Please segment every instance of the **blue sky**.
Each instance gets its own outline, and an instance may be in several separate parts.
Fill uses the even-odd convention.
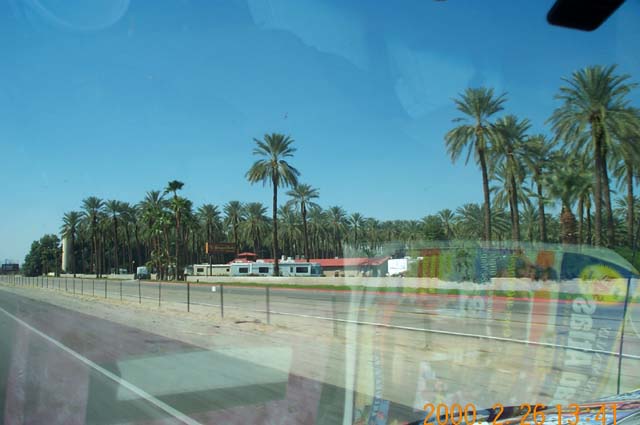
[[[563,77],[585,65],[616,63],[639,82],[640,4],[628,2],[598,32],[586,33],[551,27],[544,21],[551,0],[348,1],[344,0],[93,0],[0,0],[0,179],[4,193],[0,209],[0,259],[22,260],[31,242],[45,233],[58,232],[62,213],[79,208],[82,198],[92,195],[137,203],[148,189],[161,189],[172,178],[186,182],[184,194],[198,205],[208,202],[220,205],[230,200],[270,202],[269,190],[248,184],[243,176],[251,163],[252,138],[274,131],[292,135],[299,150],[293,162],[302,172],[302,180],[320,189],[322,206],[336,205],[381,219],[418,218],[441,209],[481,200],[480,176],[475,166],[450,163],[442,139],[456,115],[450,99],[468,86],[486,85],[508,93],[507,111],[531,119],[535,131],[545,131],[544,122],[555,105],[553,97]]]

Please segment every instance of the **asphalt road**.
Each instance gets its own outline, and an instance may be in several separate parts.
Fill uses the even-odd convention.
[[[439,361],[435,354],[430,356],[431,365],[442,365],[438,372],[442,379],[461,385],[465,376],[477,378],[475,386],[494,386],[502,391],[499,396],[487,394],[487,399],[503,399],[509,391],[516,391],[520,382],[527,381],[541,389],[539,393],[552,399],[560,375],[541,376],[566,369],[605,384],[599,391],[614,392],[617,358],[607,353],[618,353],[623,312],[623,303],[592,302],[586,304],[577,300],[514,299],[488,294],[465,296],[398,294],[352,291],[310,290],[271,288],[269,292],[269,309],[272,321],[291,323],[304,320],[308,323],[347,321],[369,324],[362,328],[385,329],[396,332],[380,336],[374,332],[372,341],[389,347],[406,343],[434,348],[441,340],[456,344],[439,348],[444,355]],[[194,393],[196,398],[177,396],[169,389],[162,390],[165,380],[147,380],[158,375],[147,369],[168,369],[162,359],[175,354],[163,350],[159,360],[136,363],[135,359],[117,363],[117,371],[140,388],[154,388],[149,393],[161,401],[171,401],[170,406],[180,406],[180,411],[192,412],[202,398],[210,409],[228,411],[227,405],[259,404],[252,394],[265,390],[267,400],[288,400],[292,381],[306,387],[305,379],[284,377],[278,382],[265,382],[273,371],[258,369],[251,372],[254,388],[234,394],[230,388],[243,388],[243,385],[214,384],[226,388],[222,393],[207,380],[193,391],[181,390],[179,394]],[[213,293],[210,285],[191,285],[188,297],[186,285],[149,282],[62,279],[50,279],[29,281],[32,286],[47,287],[51,290],[73,292],[116,299],[140,300],[145,303],[157,303],[159,292],[162,306],[187,310],[187,297],[193,308],[208,309],[219,314],[222,299],[219,285]],[[624,331],[623,388],[640,387],[640,338],[637,332],[640,316],[638,306],[632,303]],[[224,311],[249,312],[263,321],[267,318],[267,293],[265,288],[224,286]],[[224,364],[232,378],[255,366],[245,364],[234,355],[215,360],[197,357],[220,354],[196,353],[194,357],[180,357],[168,364]],[[330,408],[319,409],[328,423],[340,422],[344,390],[315,382],[323,388],[321,398]],[[113,348],[119,337],[112,333],[105,334],[99,325],[93,333],[78,340],[99,341]],[[214,373],[206,370],[190,375],[178,367],[173,382],[182,382],[178,376],[191,376],[187,381],[197,383],[199,377]],[[487,360],[480,343],[491,338],[500,340],[490,350],[493,360]],[[580,350],[586,353],[589,366],[571,369],[580,358]],[[407,376],[416,376],[416,366],[406,367]],[[141,332],[133,329],[119,330],[116,335]],[[470,373],[458,368],[465,363],[474,368]],[[406,404],[398,408],[408,408],[411,398],[402,396]],[[245,408],[247,417],[256,412]],[[503,366],[498,355],[502,351],[504,355]],[[415,384],[412,380],[408,385],[414,392]],[[158,350],[158,343],[147,348]],[[121,395],[117,399],[135,400]],[[273,351],[272,356],[280,357],[281,353]],[[80,322],[96,320],[83,318]],[[255,418],[248,423],[260,422]],[[323,423],[317,416],[315,422]]]
[[[76,312],[0,290],[0,380],[6,384],[1,386],[0,422],[7,424],[82,424],[154,423],[212,423],[245,424],[273,423],[270,418],[287,418],[286,423],[337,423],[341,421],[342,410],[336,402],[344,399],[343,390],[268,367],[244,358],[242,352],[232,349],[206,350],[178,341]],[[257,347],[250,350],[253,356],[272,357],[286,365],[292,354],[282,347]],[[312,398],[311,403],[305,404],[300,395]]]

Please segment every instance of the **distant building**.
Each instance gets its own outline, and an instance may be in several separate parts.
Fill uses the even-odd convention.
[[[323,259],[311,259],[310,261],[321,265],[324,276],[356,277],[357,276],[386,276],[388,269],[388,262],[391,257],[370,258],[362,257],[360,258],[345,258]]]

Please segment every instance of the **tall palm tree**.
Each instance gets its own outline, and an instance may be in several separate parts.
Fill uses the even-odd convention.
[[[109,200],[105,202],[104,210],[110,217],[112,221],[113,229],[113,254],[114,262],[113,266],[118,274],[119,273],[118,236],[118,220],[122,212],[122,203],[117,200]]]
[[[180,270],[180,247],[181,243],[180,230],[180,205],[179,205],[177,192],[183,188],[184,184],[183,182],[176,180],[171,180],[167,185],[164,192],[165,194],[169,193],[173,193],[172,208],[174,210],[175,222],[175,261],[176,272],[175,273],[176,279],[181,279],[182,274]]]
[[[75,211],[71,211],[64,214],[63,219],[63,224],[61,228],[61,233],[64,238],[69,238],[70,242],[69,254],[71,255],[71,260],[73,277],[76,277],[76,264],[75,251],[76,239],[82,216],[81,212]]]
[[[101,256],[98,251],[98,219],[103,209],[104,203],[101,199],[94,196],[91,196],[82,200],[83,216],[87,221],[91,233],[93,265],[93,269],[96,274],[96,277],[100,277],[101,267],[101,261],[100,263]]]
[[[309,241],[309,236],[307,220],[307,210],[318,205],[312,200],[319,198],[319,193],[318,189],[314,188],[307,184],[297,184],[286,194],[292,198],[290,202],[294,203],[299,209],[302,218],[304,242],[304,252],[306,260],[310,258]]]
[[[239,230],[240,224],[243,219],[243,213],[245,209],[242,203],[238,201],[231,201],[224,205],[223,209],[225,214],[225,221],[226,225],[231,227],[233,234],[233,238],[235,246],[235,251],[236,257],[239,253]]]
[[[484,240],[491,241],[491,217],[489,183],[487,160],[486,156],[492,137],[492,128],[489,120],[493,115],[502,110],[506,99],[505,94],[495,97],[493,89],[481,88],[469,88],[455,100],[456,109],[464,115],[452,121],[460,124],[448,132],[445,137],[446,144],[448,152],[454,162],[459,158],[463,151],[467,149],[466,165],[472,153],[481,170],[484,199]]]
[[[145,234],[147,241],[148,255],[151,256],[153,252],[153,264],[161,270],[162,264],[158,261],[163,260],[167,257],[162,251],[162,243],[161,238],[165,229],[164,216],[167,203],[163,195],[160,191],[154,190],[146,193],[144,198],[138,206],[141,212],[141,217],[145,224]]]
[[[608,66],[595,65],[574,72],[570,78],[562,78],[566,84],[555,97],[562,102],[549,119],[558,140],[565,140],[574,151],[589,150],[594,162],[593,182],[595,209],[595,246],[602,246],[602,224],[603,198],[607,209],[607,237],[610,244],[614,242],[613,216],[611,207],[606,158],[617,136],[624,133],[637,131],[639,126],[633,110],[628,107],[629,103],[628,95],[636,85],[628,82],[629,75],[615,75],[616,65]]]
[[[294,140],[288,136],[275,133],[270,134],[265,134],[263,140],[254,139],[256,146],[253,151],[254,155],[261,157],[261,159],[257,160],[246,173],[246,177],[251,184],[261,182],[265,185],[270,184],[273,189],[272,217],[273,223],[272,249],[274,260],[274,275],[279,276],[278,254],[277,203],[278,188],[282,186],[287,187],[296,185],[299,171],[287,162],[287,158],[293,157],[296,150],[292,145]]]
[[[524,179],[524,172],[519,153],[522,149],[525,141],[527,137],[526,133],[530,127],[530,123],[528,119],[519,120],[515,115],[508,115],[501,118],[493,125],[494,135],[493,145],[490,150],[493,155],[493,160],[491,166],[498,164],[504,164],[504,176],[505,188],[507,192],[511,220],[512,240],[516,242],[520,240],[520,229],[518,205],[518,199],[521,192],[520,189],[521,184]]]
[[[626,193],[626,205],[627,209],[626,213],[627,241],[629,247],[634,247],[634,211],[635,207],[634,186],[634,182],[637,184],[640,180],[640,174],[637,165],[640,161],[640,132],[623,134],[618,138],[618,142],[614,147],[612,154],[616,163],[613,171],[614,177],[618,180],[620,188],[625,185]],[[635,110],[636,120],[640,120],[640,110]]]
[[[552,152],[552,145],[548,138],[541,134],[536,134],[528,138],[523,148],[521,157],[524,165],[528,168],[532,175],[531,180],[536,186],[536,196],[538,207],[538,212],[537,216],[539,221],[538,226],[540,241],[547,242],[547,235],[545,211],[545,201],[543,183],[543,176],[547,171],[553,159]]]

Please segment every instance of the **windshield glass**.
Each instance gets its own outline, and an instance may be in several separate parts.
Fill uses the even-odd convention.
[[[425,0],[370,2],[336,0],[100,1],[0,0],[0,174],[5,190],[0,207],[0,422],[10,424],[79,423],[298,424],[548,424],[587,425],[637,421],[640,381],[640,313],[638,287],[640,220],[640,112],[639,3],[626,1],[598,29],[588,32],[551,25],[546,20],[554,0],[496,2]],[[586,11],[590,2],[564,3],[574,12]]]

